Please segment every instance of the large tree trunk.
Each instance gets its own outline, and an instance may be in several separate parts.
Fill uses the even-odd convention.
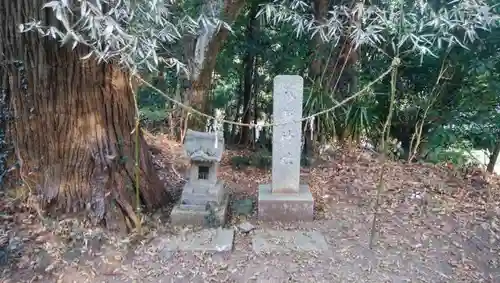
[[[487,166],[487,171],[491,173],[495,172],[494,171],[494,169],[500,154],[500,137],[499,137],[493,150],[492,154],[490,155],[489,162]]]
[[[217,55],[223,46],[229,34],[228,30],[224,28],[220,28],[218,32],[213,28],[200,35],[195,39],[196,43],[188,44],[189,48],[192,53],[187,56],[191,58],[190,71],[190,78],[191,84],[188,93],[189,100],[188,102],[190,106],[200,111],[208,113],[211,112],[207,104],[209,91],[211,86],[213,72],[215,68]],[[245,0],[217,0],[215,4],[209,1],[205,5],[207,15],[217,15],[228,23],[232,24],[245,4]],[[205,131],[205,118],[201,119],[196,115],[192,115],[188,125],[190,129]],[[223,10],[218,10],[219,7],[223,7]]]
[[[135,110],[133,92],[129,85],[129,75],[110,64],[99,64],[94,60],[80,61],[81,56],[86,53],[85,47],[77,47],[74,51],[65,47],[60,48],[57,42],[39,38],[37,32],[29,32],[21,35],[15,30],[19,24],[34,19],[40,19],[45,26],[54,22],[42,7],[44,0],[0,1],[0,54],[4,54],[7,61],[0,65],[8,76],[8,86],[3,86],[11,95],[11,106],[15,117],[10,124],[8,134],[14,145],[19,169],[19,176],[43,208],[53,213],[68,213],[89,210],[94,219],[105,220],[110,228],[126,228],[115,224],[127,224],[130,229],[138,224],[134,211],[136,205],[134,176],[135,150]],[[140,201],[148,208],[158,207],[169,197],[153,168],[149,152],[143,137],[139,134]]]

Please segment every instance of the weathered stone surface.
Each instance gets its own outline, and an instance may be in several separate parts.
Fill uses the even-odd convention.
[[[184,236],[179,236],[169,239],[165,239],[163,252],[168,251],[176,252],[177,251],[200,252],[229,252],[232,250],[234,239],[234,229],[226,229],[219,228],[215,229],[207,229],[194,233],[190,233]]]
[[[187,155],[191,160],[188,176],[188,181],[184,186],[180,201],[178,205],[174,207],[171,213],[171,223],[175,225],[217,226],[224,225],[226,221],[227,210],[229,202],[229,195],[222,180],[217,180],[217,174],[224,147],[224,142],[222,136],[210,133],[199,132],[188,130],[184,147]]]
[[[217,173],[219,168],[218,163],[214,162],[209,162],[193,161],[192,159],[188,174],[188,178],[193,185],[193,189],[202,190],[206,190],[208,187],[213,186],[218,182],[217,177]],[[200,167],[205,167],[209,170],[205,174],[207,178],[205,179],[199,179],[200,175]]]
[[[240,224],[239,223],[238,227],[240,231],[244,233],[248,233],[255,229],[255,226],[248,222],[244,222]]]
[[[181,197],[181,201],[180,206],[187,205],[200,205],[205,206],[209,202],[218,204],[222,203],[225,199],[227,192],[224,186],[222,181],[218,181],[217,183],[212,186],[197,186],[191,182],[189,182],[184,186],[183,191]]]
[[[288,252],[323,252],[328,250],[328,245],[323,235],[316,231],[307,232],[305,231],[289,231],[267,230],[260,230],[255,232],[255,234],[252,238],[252,247],[255,253],[261,254],[259,253]]]
[[[174,251],[168,249],[164,249],[160,251],[159,256],[161,260],[168,260],[172,258],[175,253]]]
[[[211,223],[207,223],[207,218],[210,215],[211,211],[206,209],[206,205],[189,205],[185,204],[183,205],[177,205],[172,209],[170,217],[171,223],[173,225],[212,226]],[[215,218],[219,225],[223,225],[227,220],[227,211],[229,203],[229,195],[226,191],[223,201],[218,205],[211,206],[214,212]]]
[[[215,141],[216,137],[215,133],[202,132],[194,131],[189,129],[186,133],[184,145],[185,153],[191,160],[205,162],[205,161],[214,162],[220,162],[224,148],[224,140],[222,135],[220,134],[217,135],[217,142]]]
[[[313,221],[314,201],[307,185],[300,185],[301,146],[302,124],[300,120],[302,116],[303,88],[303,80],[301,76],[281,75],[274,78],[273,109],[273,121],[276,125],[273,128],[272,179],[271,185],[259,185],[258,208],[259,219],[267,221],[295,221],[300,220]]]
[[[299,193],[275,193],[271,191],[271,185],[267,184],[259,185],[258,204],[258,211],[259,219],[265,221],[279,221],[283,222],[304,221],[312,221],[314,217],[314,199],[307,185],[301,185]]]
[[[299,192],[300,177],[301,143],[301,122],[297,122],[273,126],[272,187],[273,192]],[[303,80],[301,76],[293,75],[282,75],[274,77],[273,102],[273,122],[278,124],[302,119],[303,85]]]

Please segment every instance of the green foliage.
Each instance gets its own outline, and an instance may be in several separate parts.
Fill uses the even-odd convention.
[[[330,3],[324,21],[318,21],[309,2],[299,0],[249,1],[230,29],[230,33],[217,57],[209,100],[210,110],[223,109],[227,120],[240,120],[247,105],[242,105],[245,65],[243,60],[248,53],[253,56],[251,107],[257,104],[259,110],[249,109],[258,121],[269,121],[272,111],[272,94],[273,78],[280,74],[301,74],[305,79],[303,117],[335,106],[343,99],[387,70],[396,55],[402,60],[397,79],[396,108],[391,122],[390,135],[401,142],[399,156],[406,156],[417,133],[421,128],[420,146],[432,161],[450,158],[460,163],[460,158],[449,152],[450,148],[460,148],[465,141],[473,148],[491,150],[500,137],[500,34],[498,8],[488,6],[488,2],[467,0],[440,2],[420,2],[416,1],[360,3],[353,6],[348,3]],[[177,70],[164,68],[175,66],[181,70],[190,58],[186,58],[182,38],[213,32],[223,26],[230,28],[218,17],[222,8],[216,5],[210,10],[203,0],[113,2],[106,14],[100,1],[80,1],[70,8],[66,0],[55,0],[47,3],[46,8],[54,12],[62,26],[47,27],[36,21],[20,25],[22,31],[42,31],[44,36],[51,36],[71,45],[85,44],[101,60],[115,59],[131,71],[161,69],[164,76],[153,83],[172,97],[176,97],[180,88]],[[387,78],[359,97],[315,119],[315,132],[320,140],[340,139],[346,141],[358,141],[363,137],[370,137],[374,143],[378,142],[381,126],[388,116],[390,83]],[[143,124],[166,122],[173,107],[165,98],[147,89],[141,89],[137,95]],[[238,169],[248,166],[271,168],[271,154],[266,151],[258,151],[250,157],[234,157],[231,164]],[[340,55],[346,37],[359,57],[343,74],[337,74],[339,66],[332,64]],[[321,80],[310,74],[311,64],[315,58],[322,62]],[[348,91],[337,90],[335,79],[347,79]],[[259,10],[256,22],[251,16],[258,5]],[[81,13],[69,18],[69,12],[79,9]],[[238,133],[239,127],[224,129],[232,133]],[[256,32],[248,37],[250,27]]]
[[[332,108],[336,103],[333,98],[329,92],[325,91],[318,87],[313,86],[310,88],[305,88],[305,96],[304,98],[305,102],[303,112],[305,117],[306,116],[312,115],[324,109]],[[334,137],[337,133],[338,124],[336,128],[337,116],[340,112],[338,111],[334,112],[328,112],[321,116],[316,118],[314,122],[318,130],[319,128],[319,133],[323,135],[326,139],[330,139]]]
[[[235,169],[239,170],[244,169],[249,166],[251,165],[251,160],[249,157],[243,156],[233,156],[231,159],[231,164],[233,169]]]
[[[266,150],[260,150],[256,152],[251,156],[251,165],[261,169],[265,169],[266,170],[271,168],[272,164],[272,155]]]
[[[166,98],[146,88],[139,89],[137,96],[138,96],[137,104],[140,106],[141,114],[144,114],[143,112],[147,112],[152,113],[161,110],[166,110],[167,102]],[[166,78],[165,82],[172,86],[173,82]],[[171,88],[167,89],[171,91]],[[150,115],[145,114],[147,116]]]
[[[173,107],[172,103],[168,101],[165,97],[148,88],[140,88],[137,94],[137,100],[141,122],[141,124],[147,128],[154,127],[156,125],[163,124],[166,122]],[[156,77],[153,83],[155,86],[163,90],[167,93],[170,93],[170,96],[175,97],[175,93],[178,81],[175,76],[175,72],[168,70],[163,77]]]
[[[472,144],[465,142],[455,144],[452,148],[439,147],[435,148],[430,152],[427,155],[426,161],[437,164],[451,164],[455,168],[464,168],[470,166],[479,166],[481,163],[481,161],[476,159],[471,152],[472,148]]]
[[[448,150],[441,148],[436,148],[433,153],[432,151],[428,156],[429,157],[425,160],[432,163],[440,164],[441,163],[450,163],[458,167],[461,167],[468,163],[469,159],[466,152],[465,152],[461,150]]]
[[[89,47],[90,52],[85,57],[95,56],[101,61],[108,61],[115,60],[123,66],[134,73],[138,71],[156,71],[161,64],[173,67],[178,71],[186,69],[185,64],[180,61],[181,54],[177,53],[182,38],[186,35],[193,35],[215,29],[221,26],[230,28],[226,23],[217,18],[218,14],[211,10],[202,10],[199,1],[187,1],[188,8],[172,1],[111,1],[107,0],[91,1],[85,0],[73,2],[65,0],[53,0],[46,3],[42,8],[53,12],[58,24],[53,21],[43,22],[36,19],[27,23],[19,23],[20,32],[38,32],[42,35],[59,41],[74,48],[79,44]]]
[[[141,107],[140,110],[140,117],[142,122],[146,124],[150,122],[161,122],[166,120],[168,116],[168,110],[166,109],[161,109],[153,110],[149,108],[145,107]]]
[[[249,166],[253,166],[257,168],[264,169],[270,169],[272,165],[272,156],[270,152],[266,150],[262,149],[254,153],[250,157],[242,156],[235,156],[231,158],[231,164],[234,169],[244,169]]]
[[[315,80],[307,75],[316,46],[311,36],[318,34],[330,53],[318,54],[324,59],[335,60],[342,43],[338,38],[348,34],[361,57],[349,71],[351,77],[356,77],[355,87],[365,85],[387,69],[396,53],[402,58],[402,64],[398,71],[395,113],[391,122],[390,135],[398,140],[397,156],[406,158],[412,142],[416,143],[415,134],[421,128],[420,151],[432,161],[446,159],[450,148],[460,147],[460,142],[469,141],[472,148],[491,149],[498,137],[500,118],[498,113],[500,80],[498,14],[483,1],[475,2],[465,0],[436,4],[417,2],[380,2],[376,5],[360,4],[353,7],[340,5],[330,6],[325,25],[318,25],[309,4],[299,0],[262,2],[256,36],[249,38],[247,33],[252,5],[247,5],[232,27],[232,31],[217,58],[210,104],[213,109],[224,109],[227,119],[241,118],[245,105],[237,107],[241,102],[244,67],[243,58],[248,51],[256,56],[257,64],[254,95],[260,107],[257,119],[268,119],[272,109],[272,79],[279,74],[301,74],[305,80],[303,117],[333,107],[346,96],[331,87],[336,84]],[[315,131],[321,140],[337,139],[357,142],[363,137],[369,137],[375,145],[379,139],[381,127],[388,114],[389,104],[389,80],[385,79],[364,94],[339,108],[316,118]],[[159,121],[166,119],[168,108],[165,101],[141,93],[141,112],[144,120]],[[270,154],[259,152],[250,157],[234,157],[232,163],[235,168],[254,166],[265,168],[270,166]],[[192,1],[183,6],[190,16],[198,13],[199,2]],[[169,74],[165,80],[168,93],[174,92],[176,74]],[[321,70],[323,77],[336,78],[329,65]],[[351,19],[361,16],[361,26]],[[449,157],[459,163],[459,157]],[[309,162],[302,160],[304,166]]]

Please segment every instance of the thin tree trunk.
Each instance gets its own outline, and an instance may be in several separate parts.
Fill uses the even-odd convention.
[[[253,71],[254,65],[255,57],[248,53],[245,57],[244,62],[245,67],[244,68],[244,77],[243,100],[243,104],[244,110],[243,112],[242,123],[249,124],[251,120],[251,116],[252,108],[251,110],[252,94]],[[250,138],[250,128],[245,126],[241,128],[241,132],[239,140],[239,144],[243,144],[245,145],[249,144]]]
[[[113,65],[99,64],[94,60],[80,61],[81,56],[87,53],[85,47],[79,46],[74,51],[46,38],[39,38],[35,31],[21,35],[15,30],[18,24],[36,19],[47,25],[54,22],[41,8],[45,0],[18,1],[0,1],[0,54],[4,54],[7,60],[19,60],[18,62],[8,61],[0,66],[7,72],[9,80],[7,88],[11,96],[11,104],[15,117],[10,125],[8,134],[14,145],[19,169],[18,174],[26,188],[30,190],[42,208],[56,214],[82,211],[88,209],[97,220],[105,220],[109,228],[122,229],[126,227],[131,228],[139,224],[134,212],[136,205],[134,176],[135,150],[136,144],[133,132],[135,124],[135,109],[133,92],[129,85],[129,75]],[[140,200],[148,208],[160,207],[168,198],[168,194],[153,168],[148,148],[141,134],[139,138]]]
[[[260,79],[257,70],[259,63],[259,57],[256,57],[254,67],[254,76],[253,85],[254,107],[253,112],[254,116],[253,123],[255,125],[257,125],[259,117],[259,109],[258,105],[259,91],[260,86],[259,81]],[[253,149],[255,149],[255,145],[257,141],[257,126],[253,127],[252,139],[252,143]]]
[[[321,83],[323,69],[326,62],[323,60],[328,58],[325,48],[326,44],[322,40],[318,32],[310,42],[311,54],[312,57],[308,75],[314,81],[315,87],[322,87],[322,81]],[[304,142],[302,152],[303,156],[310,157],[313,153],[314,147],[317,139],[312,139],[310,138],[312,134],[310,124],[309,126],[310,121],[303,121],[302,126],[304,137]],[[325,21],[328,10],[328,0],[315,0],[312,2],[315,20],[322,24]]]
[[[202,35],[196,39],[196,44],[190,44],[192,53],[188,55],[193,63],[190,68],[191,70],[191,83],[189,91],[189,105],[194,108],[207,113],[211,112],[207,104],[209,91],[211,86],[213,73],[215,68],[217,56],[230,33],[227,29],[221,28],[218,32],[212,31]],[[245,3],[245,0],[223,0],[223,11],[211,11],[216,15],[220,15],[220,17],[230,24],[236,19]],[[199,117],[192,116],[188,124],[190,129],[205,131],[205,119],[199,119]],[[214,7],[213,2],[206,6]]]
[[[252,100],[254,76],[256,59],[256,44],[259,20],[256,17],[259,6],[254,4],[251,8],[249,15],[249,20],[246,32],[247,50],[243,62],[244,74],[243,101],[244,111],[242,121],[241,123],[250,124],[252,115],[252,109],[251,104]],[[250,144],[250,133],[251,129],[248,127],[242,127],[240,139],[239,143],[245,145]]]
[[[243,80],[240,75],[240,80],[239,87],[237,95],[237,103],[235,111],[234,120],[234,122],[238,122],[240,118],[240,110],[242,103],[242,95],[241,97],[243,87],[242,84],[243,84]],[[233,143],[237,143],[237,130],[238,128],[236,124],[233,124],[231,130],[231,140]]]
[[[223,134],[224,140],[225,140],[227,144],[231,139],[230,125],[226,123],[223,123]],[[226,107],[225,109],[224,116],[225,118],[230,117],[231,117],[231,112],[230,107]]]
[[[490,154],[489,162],[487,166],[487,171],[491,173],[495,172],[494,171],[494,169],[500,154],[500,139],[499,137],[495,146],[491,155]]]
[[[253,72],[255,57],[248,51],[243,61],[244,67],[244,76],[243,99],[243,112],[242,123],[249,124],[251,120],[251,110],[252,92]],[[247,145],[249,143],[250,131],[249,127],[241,127],[241,132],[239,140],[239,144]]]
[[[322,74],[324,62],[323,59],[326,59],[324,52],[325,52],[325,45],[321,38],[320,34],[317,32],[310,43],[312,53],[312,57],[309,72],[309,76],[314,80],[318,79]],[[312,2],[314,14],[314,19],[320,23],[324,23],[328,10],[328,0],[315,0]]]

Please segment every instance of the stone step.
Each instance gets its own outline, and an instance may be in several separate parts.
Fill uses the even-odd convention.
[[[324,237],[320,232],[314,231],[291,231],[269,230],[257,230],[252,239],[252,247],[255,253],[259,254],[266,253],[308,252],[323,252],[329,249]]]
[[[229,252],[233,249],[234,233],[234,229],[224,229],[219,228],[215,229],[206,229],[193,233],[189,233],[185,235],[179,236],[164,240],[164,250],[174,252],[178,251],[201,252]]]
[[[319,253],[327,251],[329,248],[324,236],[319,232],[315,231],[282,231],[278,230],[260,229],[252,232],[252,248],[254,252],[258,254],[275,253],[300,252],[314,252]],[[178,251],[193,252],[207,252],[211,253],[226,252],[232,251],[234,240],[234,228],[226,229],[218,228],[216,229],[205,229],[200,231],[174,237],[162,239],[162,251],[174,252]]]

